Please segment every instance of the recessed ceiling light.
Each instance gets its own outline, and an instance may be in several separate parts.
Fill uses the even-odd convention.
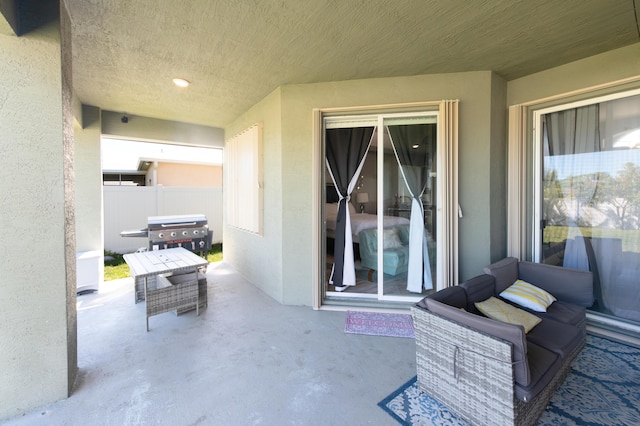
[[[413,145],[412,146],[413,149],[417,149],[421,146],[419,144],[415,144]]]
[[[174,84],[179,87],[188,87],[190,84],[190,82],[184,79],[178,78],[174,78],[173,81]]]

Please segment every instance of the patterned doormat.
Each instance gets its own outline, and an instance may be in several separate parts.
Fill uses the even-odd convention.
[[[379,312],[347,311],[345,321],[345,333],[395,337],[415,338],[412,316],[409,314],[383,313]]]
[[[588,335],[586,347],[576,359],[566,380],[556,392],[546,410],[536,424],[540,426],[553,425],[637,425],[640,418],[640,349],[599,337]],[[383,409],[402,425],[466,425],[468,424],[442,404],[419,390],[414,377],[378,404]]]

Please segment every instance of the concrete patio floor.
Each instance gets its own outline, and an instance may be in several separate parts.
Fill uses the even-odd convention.
[[[132,278],[106,282],[98,293],[78,295],[78,378],[72,395],[68,398],[0,423],[4,425],[386,425],[398,424],[376,404],[416,374],[414,339],[344,334],[345,312],[315,311],[309,307],[281,305],[248,282],[223,261],[208,267],[208,308],[196,316],[195,310],[179,316],[169,312],[150,318],[150,332],[146,333],[144,303],[134,304]]]

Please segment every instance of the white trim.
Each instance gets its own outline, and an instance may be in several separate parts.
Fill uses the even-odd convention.
[[[543,196],[542,177],[542,121],[542,115],[539,110],[533,112],[533,149],[532,156],[533,168],[532,172],[533,178],[533,220],[532,224],[533,228],[533,234],[531,244],[532,261],[540,263],[541,259],[541,255],[542,229],[541,225],[542,217],[542,204],[541,200]]]
[[[576,96],[589,95],[587,94],[610,89],[613,90],[620,89],[616,92],[620,93],[626,91],[622,86],[633,83],[640,82],[640,74],[631,77],[611,82],[601,84],[558,94],[525,102],[521,104],[528,107],[532,107],[550,102],[559,101]]]
[[[368,294],[325,291],[323,279],[325,266],[322,261],[323,255],[319,248],[324,246],[322,229],[324,224],[322,213],[324,208],[321,204],[322,184],[324,173],[322,166],[324,124],[333,127],[343,127],[375,125],[387,118],[423,118],[435,117],[438,124],[437,155],[437,168],[442,178],[437,180],[436,217],[441,218],[437,222],[436,238],[440,249],[437,250],[437,268],[436,289],[443,287],[457,284],[458,279],[458,124],[458,100],[448,101],[422,102],[403,104],[393,104],[338,108],[313,109],[314,174],[313,205],[314,211],[312,219],[315,227],[313,234],[314,275],[313,282],[314,309],[330,309],[323,305],[325,296],[330,296],[344,300],[350,298],[371,299],[381,301],[416,302],[423,295],[409,296],[383,295],[383,274],[378,274],[378,295]],[[378,178],[378,202],[377,211],[384,212],[382,204],[384,188],[383,183]],[[384,167],[384,159],[377,155],[377,172],[380,177]],[[339,114],[357,113],[375,110],[375,115],[370,114],[339,116]],[[382,146],[384,133],[379,131],[377,142]],[[450,223],[445,227],[444,214],[450,214]],[[378,215],[378,226],[382,227],[382,215]],[[442,155],[447,155],[447,161],[440,160]],[[381,250],[378,259],[383,266]],[[373,117],[377,118],[375,122],[368,121]],[[403,110],[403,112],[393,112],[389,110]],[[445,178],[444,170],[449,170]],[[378,124],[377,129],[384,128]],[[380,232],[378,238],[383,238]],[[445,274],[443,267],[447,270]]]
[[[516,105],[509,108],[509,122],[516,122],[518,126],[509,126],[508,147],[507,214],[507,255],[522,260],[526,253],[524,245],[526,228],[526,153],[525,149],[526,141],[526,125],[528,110],[524,105]]]
[[[640,325],[637,325],[600,315],[596,312],[587,312],[586,316],[589,321],[596,325],[601,324],[635,334],[636,336],[640,336]]]
[[[609,101],[635,96],[640,94],[640,88],[638,89],[633,89],[609,94],[567,103],[558,104],[553,106],[534,110],[541,115],[542,115],[559,111],[562,111],[574,108],[601,103]]]
[[[324,294],[327,296],[332,296],[338,299],[349,299],[347,298],[356,299],[363,299],[378,300],[377,294],[373,293],[366,293],[348,292],[344,292],[328,291]]]
[[[313,109],[312,114],[312,127],[313,131],[312,138],[313,143],[312,154],[312,200],[311,204],[312,212],[312,223],[316,225],[312,230],[312,275],[313,289],[312,296],[314,309],[318,309],[321,307],[324,294],[324,287],[322,284],[322,277],[326,268],[323,261],[322,250],[326,252],[326,242],[322,240],[322,227],[317,225],[321,223],[324,216],[324,203],[322,203],[322,191],[324,171],[324,162],[322,158],[323,145],[322,140],[322,112],[318,109]]]
[[[437,207],[436,211],[441,213],[437,216],[437,238],[439,250],[437,250],[437,271],[436,290],[458,284],[458,256],[459,248],[458,233],[459,217],[461,210],[459,203],[458,192],[458,115],[459,100],[443,100],[439,105],[438,148],[438,169],[439,177],[438,181]]]

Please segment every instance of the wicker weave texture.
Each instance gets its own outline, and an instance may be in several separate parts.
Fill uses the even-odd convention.
[[[449,407],[453,411],[472,424],[501,425],[513,424],[514,412],[514,388],[511,346],[507,343],[462,326],[424,310],[413,308],[414,327],[416,331],[416,355],[418,384],[421,389]]]
[[[208,305],[208,294],[207,287],[208,285],[206,277],[202,276],[198,278],[198,306],[199,310],[205,309]],[[190,311],[195,308],[190,306],[191,307],[181,308],[175,312],[179,315]]]
[[[134,279],[134,302],[138,303],[145,300],[145,276],[135,276]],[[188,267],[173,269],[170,274],[177,275],[187,274],[194,271],[193,266]],[[156,280],[157,275],[146,275],[147,285],[151,287],[156,287]]]
[[[146,304],[147,332],[148,330],[148,320],[151,316],[183,308],[193,307],[198,308],[198,280],[194,279],[175,285],[170,282],[166,277],[159,275],[154,289],[147,284],[146,293]]]
[[[584,345],[584,341],[565,361],[548,386],[529,402],[522,402],[515,397],[515,384],[511,344],[502,340],[461,325],[425,310],[413,307],[412,312],[416,337],[416,356],[418,383],[420,389],[449,407],[453,411],[470,423],[476,425],[533,425],[545,409],[552,395],[567,376],[571,364]]]
[[[145,300],[145,277],[136,276],[134,279],[134,286],[135,284],[134,295],[135,298],[134,302],[137,303],[141,302]],[[153,288],[157,287],[156,286],[156,278],[155,274],[150,276],[146,277],[148,285]]]

